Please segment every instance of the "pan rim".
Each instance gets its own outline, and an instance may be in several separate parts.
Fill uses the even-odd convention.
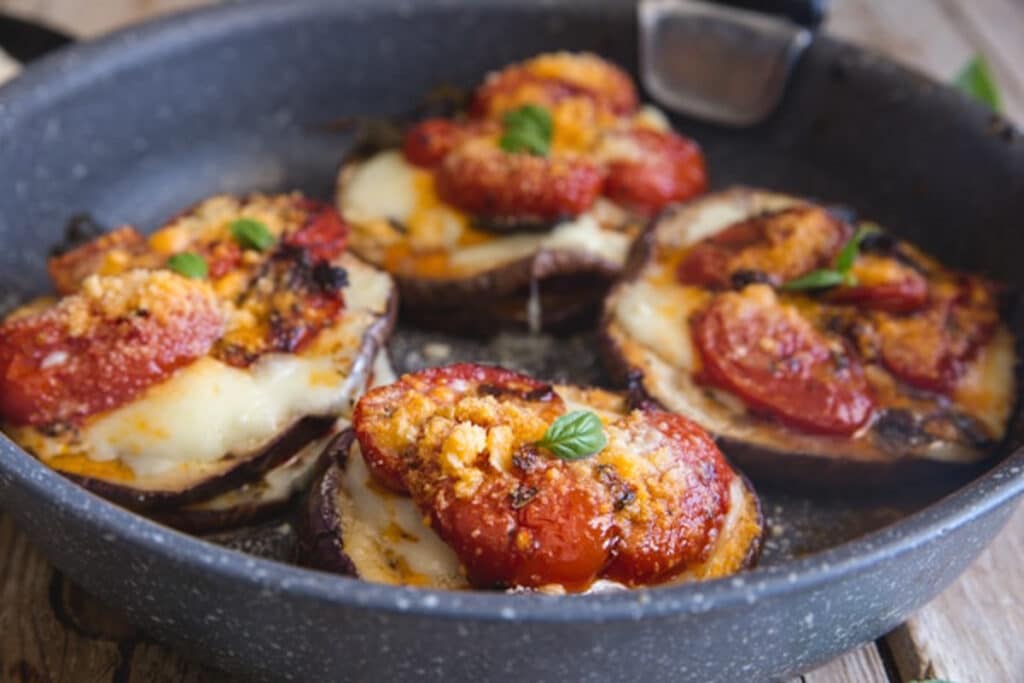
[[[514,620],[525,623],[605,622],[676,617],[748,607],[752,601],[783,596],[855,575],[879,563],[906,555],[917,547],[1010,503],[1024,492],[1024,447],[1016,449],[989,471],[949,495],[887,527],[810,556],[703,583],[643,589],[582,597],[444,591],[388,586],[320,572],[248,555],[163,527],[93,495],[54,472],[5,437],[0,440],[0,490],[11,486],[79,518],[97,538],[113,535],[159,561],[250,585],[253,591],[272,591],[290,594],[295,598],[388,613],[487,621]],[[46,107],[49,103],[112,73],[110,68],[174,52],[182,42],[213,40],[229,33],[328,12],[343,14],[399,11],[412,5],[408,0],[355,0],[341,5],[331,0],[285,3],[274,0],[250,0],[177,14],[117,32],[93,42],[78,44],[45,58],[0,89],[0,137],[17,126],[18,119]],[[519,10],[551,6],[546,0],[481,0],[480,6]],[[573,12],[624,11],[622,1],[601,0],[580,4]],[[871,61],[919,81],[923,76],[874,54]],[[419,0],[417,7],[453,7],[452,0]],[[817,40],[838,48],[844,44],[826,36]],[[958,106],[973,107],[964,97]],[[847,48],[859,54],[871,54],[857,48]],[[943,97],[960,97],[951,91]]]

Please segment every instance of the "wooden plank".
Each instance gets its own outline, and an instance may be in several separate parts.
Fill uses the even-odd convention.
[[[1024,506],[1021,506],[1000,535],[959,580],[892,634],[888,640],[896,666],[904,679],[941,678],[961,683],[1024,682],[1024,594]]]
[[[889,683],[890,679],[886,672],[884,664],[877,647],[874,643],[870,643],[798,678],[790,683]]]
[[[15,683],[208,683],[229,681],[223,674],[189,662],[168,650],[147,640],[117,614],[84,593],[53,570],[24,534],[17,530],[9,516],[0,513],[0,673],[0,681]]]
[[[969,2],[958,0],[879,2],[872,0],[839,0],[834,3],[825,28],[834,35],[885,54],[943,82],[951,81],[967,61],[975,55],[983,55],[991,65],[1002,94],[1006,116],[1024,126],[1024,3],[1012,0],[973,0]]]
[[[43,20],[76,36],[91,37],[133,23],[165,13],[211,4],[211,0],[0,0],[0,10],[31,18]]]
[[[47,562],[32,546],[26,537],[16,530],[10,518],[4,514],[0,518],[0,634],[0,679],[7,681],[109,681],[122,662],[117,643],[95,641],[71,631],[60,621],[50,605],[49,594],[54,575]]]
[[[975,0],[968,2],[953,0],[941,0],[938,4],[974,47],[976,53],[984,55],[992,70],[1002,95],[1004,113],[1020,125],[1024,125],[1024,2],[1009,0]]]

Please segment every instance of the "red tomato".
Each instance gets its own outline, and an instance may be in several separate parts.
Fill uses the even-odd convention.
[[[744,249],[763,243],[764,233],[759,223],[752,221],[743,221],[727,228],[695,245],[684,257],[677,268],[677,278],[682,284],[711,287],[729,288],[732,271],[730,266],[733,258]]]
[[[486,147],[463,147],[450,154],[438,168],[436,176],[437,190],[442,199],[472,215],[530,220],[553,220],[582,213],[592,205],[600,193],[603,180],[601,171],[589,161],[572,158],[547,158],[522,154],[512,154]]]
[[[739,292],[719,294],[704,312],[694,319],[692,326],[693,337],[704,364],[699,381],[736,393],[752,410],[767,414],[802,430],[830,434],[850,435],[856,431],[871,417],[874,403],[858,360],[837,345],[832,345],[791,307],[781,305],[765,286],[754,286]]]
[[[624,422],[633,438],[629,445],[656,466],[657,473],[647,477],[645,504],[637,505],[635,512],[627,504],[615,518],[619,543],[615,545],[612,561],[603,574],[609,578],[631,585],[650,583],[669,578],[694,563],[705,559],[723,521],[730,502],[729,485],[734,475],[711,437],[696,424],[681,416],[656,410],[632,413]],[[667,458],[651,457],[660,450],[668,454]]]
[[[630,144],[636,147],[636,154],[629,157],[611,161],[608,165],[608,174],[604,192],[609,198],[649,214],[654,213],[671,202],[686,200],[704,192],[707,186],[707,177],[703,155],[695,142],[670,132],[661,132],[645,129],[636,129],[627,133]]]
[[[158,310],[139,308],[114,317],[107,316],[96,303],[76,294],[66,298],[58,305],[38,314],[7,321],[0,328],[0,412],[9,422],[39,426],[72,421],[122,406],[152,385],[164,380],[172,371],[207,353],[221,333],[223,322],[215,299],[197,286],[188,286],[162,300]],[[168,277],[167,272],[151,277]]]
[[[349,234],[349,227],[334,207],[316,201],[303,199],[301,204],[309,213],[309,217],[304,225],[291,234],[286,236],[284,241],[287,245],[304,248],[312,261],[333,261],[345,251]]]
[[[908,315],[879,315],[876,319],[876,328],[880,342],[880,356],[885,367],[897,377],[914,386],[936,392],[947,392],[953,389],[964,373],[970,360],[993,335],[998,325],[999,315],[993,286],[979,279],[966,278],[955,288],[939,287],[934,299],[926,310]]]
[[[62,254],[51,257],[47,264],[49,274],[58,292],[63,295],[74,293],[88,276],[100,272],[105,261],[112,252],[119,251],[129,260],[147,251],[146,239],[132,227],[122,226],[99,236]]]
[[[733,277],[746,272],[776,286],[807,273],[814,269],[827,266],[849,237],[849,227],[820,207],[797,206],[755,216],[734,224],[695,244],[684,257],[677,268],[677,278],[684,284],[726,289],[733,285]]]
[[[828,296],[829,300],[841,303],[849,303],[862,308],[900,314],[915,311],[926,305],[929,299],[929,288],[927,278],[912,267],[894,258],[873,254],[861,254],[854,263],[853,273],[861,283],[852,287],[841,286],[831,291]]]
[[[538,59],[510,66],[489,76],[475,93],[470,108],[471,115],[478,117],[496,117],[511,109],[528,104],[550,107],[569,97],[588,97],[617,115],[628,114],[637,108],[637,94],[631,78],[620,68],[593,55],[581,54],[577,55],[563,54],[555,58],[561,60],[561,76],[556,68],[537,71]]]
[[[370,391],[356,406],[354,425],[364,457],[376,478],[392,489],[408,492],[439,534],[456,551],[472,585],[482,587],[561,585],[570,591],[583,589],[602,575],[633,585],[663,580],[706,558],[729,505],[728,487],[733,474],[709,436],[685,418],[651,409],[634,411],[604,425],[615,451],[572,462],[562,461],[534,443],[544,433],[521,425],[549,425],[566,411],[565,403],[548,385],[516,373],[491,367],[464,364],[406,375],[395,384]],[[496,465],[490,444],[494,428],[512,429],[511,464]],[[468,441],[467,433],[475,431],[480,442]],[[469,453],[460,452],[467,442],[473,444]],[[461,465],[452,470],[454,457]]]
[[[438,119],[425,120],[407,130],[403,140],[403,154],[409,162],[419,166],[430,167],[436,165],[464,139],[466,134],[463,127],[448,119]]]
[[[829,294],[829,299],[838,303],[852,304],[862,308],[900,314],[913,312],[928,303],[928,286],[924,276],[916,276],[879,284],[837,288]]]
[[[537,586],[559,584],[570,590],[584,589],[596,578],[608,559],[608,527],[594,521],[600,519],[600,492],[589,482],[552,461],[547,461],[543,469],[524,475],[518,485],[521,489],[537,491],[535,497],[517,510],[505,482],[496,478],[489,481],[472,498],[462,499],[445,492],[450,504],[433,506],[433,518],[437,531],[453,548],[465,567],[471,584],[478,587]],[[560,476],[551,482],[545,479],[547,471],[553,468],[560,469]]]

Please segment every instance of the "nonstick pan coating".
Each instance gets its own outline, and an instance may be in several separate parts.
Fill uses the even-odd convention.
[[[756,680],[803,671],[890,629],[948,584],[1002,528],[1024,483],[1020,416],[994,467],[953,493],[890,526],[804,558],[782,559],[739,577],[703,584],[580,598],[433,592],[385,587],[288,567],[178,534],[107,504],[50,472],[4,439],[0,444],[0,500],[59,569],[108,602],[118,605],[150,633],[213,665],[263,679],[330,680]],[[632,5],[627,2],[372,0],[291,2],[252,0],[156,22],[54,55],[0,92],[0,289],[10,302],[46,290],[45,255],[70,216],[86,210],[102,223],[131,222],[147,230],[185,205],[214,192],[299,188],[324,199],[330,196],[336,165],[352,138],[326,124],[343,116],[403,114],[440,82],[469,86],[490,68],[548,49],[590,49],[635,68],[636,40]],[[1010,127],[960,96],[866,52],[821,37],[806,56],[779,113],[756,130],[730,132],[679,120],[679,128],[703,143],[716,187],[741,182],[847,204],[961,267],[980,270],[1021,287],[1024,275],[1017,262],[1024,251],[1024,141]]]

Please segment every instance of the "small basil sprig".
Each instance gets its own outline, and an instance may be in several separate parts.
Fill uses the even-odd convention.
[[[206,277],[208,272],[207,264],[203,257],[198,254],[191,252],[182,252],[172,255],[167,262],[167,267],[171,270],[183,276],[193,279],[201,279]]]
[[[782,284],[781,290],[794,291],[826,288],[842,285],[853,286],[857,285],[857,278],[851,271],[860,250],[861,243],[868,235],[881,231],[877,224],[864,222],[859,228],[855,234],[843,247],[833,261],[832,268],[815,270],[805,275]]]
[[[969,60],[954,78],[953,85],[967,95],[988,107],[995,112],[999,112],[1001,107],[1001,98],[994,78],[986,61],[982,56],[978,55]]]
[[[564,460],[576,460],[586,458],[599,452],[608,444],[601,420],[593,411],[577,410],[561,416],[553,422],[537,445],[550,451],[557,457]]]
[[[549,151],[553,135],[553,123],[551,115],[546,108],[530,104],[508,112],[503,117],[503,133],[499,144],[503,150],[513,153],[526,152],[538,156],[546,156]]]
[[[275,244],[275,238],[264,223],[253,219],[241,218],[232,222],[230,226],[232,237],[244,248],[264,252]]]

